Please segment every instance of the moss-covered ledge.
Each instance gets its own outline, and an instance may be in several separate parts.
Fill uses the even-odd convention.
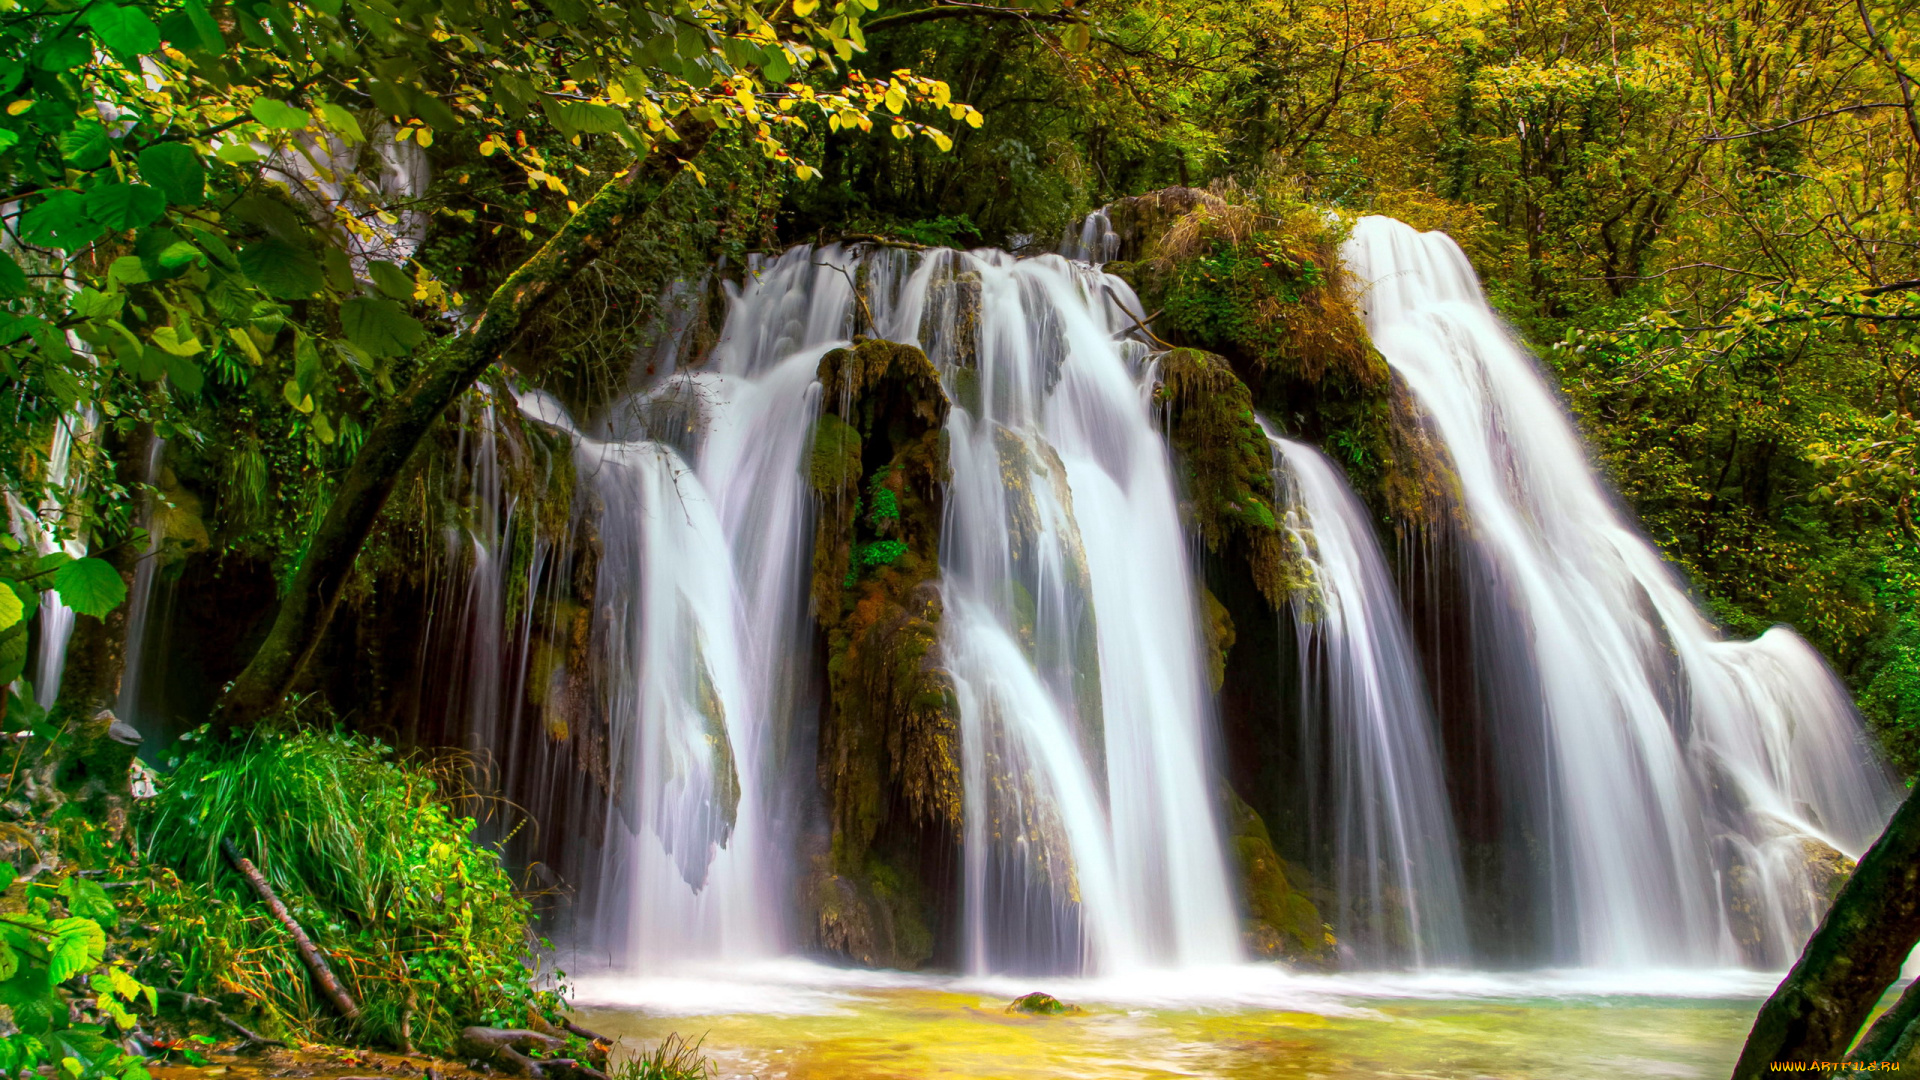
[[[1293,591],[1306,583],[1305,571],[1287,540],[1277,512],[1270,445],[1254,414],[1251,393],[1224,357],[1192,348],[1175,348],[1161,358],[1157,399],[1167,411],[1169,440],[1181,461],[1189,518],[1211,554],[1229,546],[1250,565],[1255,583],[1270,606],[1277,611]]]
[[[919,348],[881,340],[859,340],[853,348],[830,351],[820,362],[821,404],[809,475],[820,501],[813,562],[812,596],[816,619],[827,637],[829,708],[821,729],[817,770],[827,804],[832,843],[817,861],[806,889],[818,947],[856,963],[912,969],[926,963],[934,951],[932,891],[921,885],[928,858],[957,849],[961,815],[957,704],[938,641],[942,609],[938,582],[941,485],[948,469],[942,429],[950,406],[936,370]]]

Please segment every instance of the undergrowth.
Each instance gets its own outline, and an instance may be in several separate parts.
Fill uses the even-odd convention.
[[[530,1014],[555,1012],[563,1003],[532,959],[539,943],[529,935],[531,910],[492,850],[470,839],[475,823],[454,810],[459,775],[453,768],[397,762],[389,749],[369,739],[335,733],[259,731],[238,747],[197,748],[180,760],[143,817],[144,854],[151,863],[170,869],[171,888],[153,890],[146,898],[159,930],[153,945],[180,989],[193,994],[238,996],[273,1027],[322,1042],[347,1037],[447,1054],[466,1025],[526,1026]],[[313,987],[286,931],[272,918],[220,851],[223,839],[255,863],[322,951],[334,957],[336,974],[363,1011],[359,1032],[348,1032]]]

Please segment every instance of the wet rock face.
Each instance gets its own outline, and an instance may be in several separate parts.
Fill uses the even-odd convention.
[[[822,722],[817,769],[831,831],[829,851],[817,859],[806,888],[818,948],[858,964],[912,969],[923,965],[934,953],[935,897],[922,883],[930,852],[956,850],[962,821],[957,704],[940,645],[941,598],[939,584],[940,485],[947,475],[942,431],[949,405],[935,368],[916,347],[868,339],[821,360],[822,404],[809,475],[819,499],[812,590],[816,619],[827,637],[829,709]]]
[[[1758,968],[1779,968],[1791,962],[1798,943],[1817,927],[1855,868],[1854,860],[1816,838],[1801,836],[1778,837],[1757,847],[1725,842],[1720,855],[1720,892],[1728,928],[1744,964]],[[1768,880],[1783,875],[1800,887],[1775,890]],[[1772,898],[1785,896],[1785,911],[1771,912]],[[1777,920],[1784,923],[1791,942],[1781,942]]]

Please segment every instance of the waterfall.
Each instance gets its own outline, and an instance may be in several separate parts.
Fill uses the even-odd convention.
[[[1318,815],[1332,820],[1317,829],[1330,853],[1338,901],[1336,930],[1363,966],[1460,964],[1467,956],[1456,845],[1442,768],[1419,662],[1406,633],[1393,580],[1375,539],[1368,514],[1330,461],[1314,448],[1278,437],[1270,429],[1277,489],[1285,496],[1285,524],[1300,557],[1311,570],[1311,588],[1295,600],[1293,617],[1300,665],[1303,772],[1310,783],[1324,776],[1326,790],[1314,801]]]
[[[1674,574],[1600,484],[1568,416],[1533,361],[1489,309],[1465,256],[1447,237],[1372,216],[1359,221],[1342,255],[1365,289],[1362,307],[1374,343],[1410,389],[1448,455],[1458,480],[1468,543],[1487,570],[1472,587],[1474,634],[1492,642],[1538,697],[1496,723],[1540,726],[1547,758],[1531,814],[1546,842],[1537,859],[1551,905],[1558,959],[1593,966],[1786,964],[1818,920],[1814,863],[1827,847],[1856,857],[1875,836],[1891,807],[1890,783],[1872,755],[1844,689],[1800,636],[1779,626],[1750,642],[1727,641],[1699,614]]]
[[[814,505],[804,472],[818,406],[817,364],[864,323],[879,336],[924,346],[955,402],[947,430],[952,472],[942,539],[943,643],[959,700],[965,812],[962,959],[973,970],[1097,971],[1236,960],[1239,936],[1207,760],[1208,699],[1202,676],[1193,577],[1166,445],[1151,421],[1151,369],[1112,297],[1132,295],[1121,281],[1055,256],[1019,261],[1007,255],[802,247],[752,265],[710,358],[654,382],[580,429],[553,400],[529,394],[525,412],[576,434],[581,475],[599,505],[598,668],[612,728],[616,787],[594,925],[615,967],[655,969],[680,960],[768,956],[784,949],[801,789],[810,778],[814,734],[802,691],[811,654],[807,602]]]
[[[1166,447],[1151,419],[1144,346],[1115,340],[1131,325],[1115,297],[1133,297],[1120,280],[1053,255],[1030,259],[951,253],[930,258],[918,282],[944,275],[979,282],[978,324],[969,353],[953,344],[954,324],[899,325],[888,336],[924,342],[943,372],[955,403],[948,422],[952,477],[941,555],[947,613],[943,634],[961,702],[965,804],[966,962],[971,969],[1110,970],[1134,966],[1233,961],[1238,955],[1236,922],[1223,861],[1205,747],[1209,708],[1201,672],[1193,578]]]

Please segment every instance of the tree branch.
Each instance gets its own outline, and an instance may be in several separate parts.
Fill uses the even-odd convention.
[[[1899,109],[1907,107],[1899,102],[1884,102],[1859,104],[1842,107],[1802,117],[1776,126],[1733,135],[1703,136],[1698,138],[1698,142],[1724,142],[1754,137],[1784,130],[1816,120],[1853,112],[1890,108]]]
[[[251,724],[278,706],[318,646],[363,545],[403,469],[438,418],[515,341],[526,322],[654,203],[682,170],[681,159],[661,148],[605,185],[495,291],[478,320],[429,354],[413,382],[384,409],[348,470],[312,540],[265,641],[216,705],[211,721],[217,735]],[[676,148],[691,157],[703,146],[711,129],[701,124]]]
[[[949,18],[978,17],[992,19],[1061,24],[1087,21],[1072,12],[1039,12],[1022,9],[961,2],[961,0],[942,0],[933,6],[918,10],[887,15],[864,21],[861,29],[868,33],[878,30]]]

